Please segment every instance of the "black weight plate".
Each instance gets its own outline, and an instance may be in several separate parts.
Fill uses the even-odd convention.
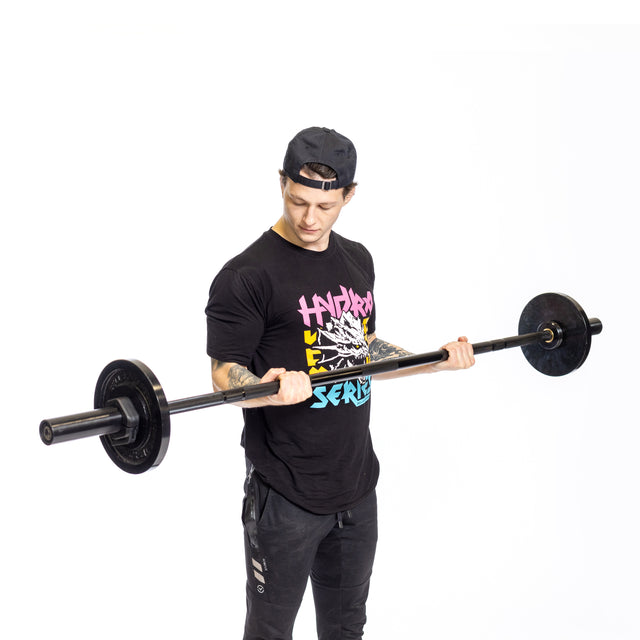
[[[107,435],[101,437],[102,443],[109,456],[116,465],[128,473],[138,474],[160,464],[168,448],[170,435],[170,414],[168,404],[162,387],[152,371],[139,360],[116,360],[107,365],[98,378],[94,398],[94,408],[103,408],[109,400],[119,397],[126,397],[131,400],[139,416],[139,425],[135,440],[129,444],[119,444],[114,441],[115,436]]]
[[[562,328],[563,334],[561,344],[552,350],[536,343],[521,347],[525,357],[534,368],[545,375],[560,376],[570,373],[582,365],[589,353],[591,342],[591,329],[588,318],[581,306],[568,295],[554,293],[545,293],[536,297],[525,306],[519,321],[519,334],[530,333],[540,331],[543,326],[553,322],[557,323]]]

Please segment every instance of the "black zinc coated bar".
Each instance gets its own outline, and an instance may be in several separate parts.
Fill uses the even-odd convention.
[[[98,435],[114,434],[122,430],[122,415],[115,406],[42,421],[40,428],[41,437],[45,445]],[[449,354],[445,349],[431,352],[375,362],[310,375],[312,387],[335,383],[445,361]],[[176,414],[273,395],[279,391],[279,381],[269,382],[176,400],[168,403],[169,414]],[[549,335],[548,330],[472,344],[475,355],[531,344],[546,339]],[[599,334],[602,329],[602,323],[596,317],[589,320],[592,335]]]

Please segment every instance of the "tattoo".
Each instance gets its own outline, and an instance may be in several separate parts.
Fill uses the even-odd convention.
[[[228,378],[229,388],[238,388],[250,385],[258,384],[260,383],[260,379],[246,368],[236,364],[229,369]]]
[[[405,356],[412,355],[412,353],[406,350],[378,338],[376,338],[369,344],[369,353],[371,361],[377,361],[402,357]]]
[[[225,385],[221,388],[228,389],[238,388],[260,383],[260,379],[246,368],[237,364],[231,364],[226,374],[226,381],[218,380],[218,384]],[[226,362],[211,358],[211,367],[212,375],[219,371],[230,364]]]

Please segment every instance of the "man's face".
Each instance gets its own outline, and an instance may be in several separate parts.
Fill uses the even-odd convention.
[[[330,232],[342,209],[349,201],[353,195],[353,191],[344,198],[342,189],[336,189],[325,191],[298,184],[287,178],[286,185],[282,190],[284,208],[282,217],[273,229],[290,242],[308,250],[323,251],[328,247]]]

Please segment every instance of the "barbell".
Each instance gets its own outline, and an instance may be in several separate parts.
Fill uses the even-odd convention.
[[[131,474],[142,473],[161,463],[168,448],[170,436],[170,415],[268,396],[278,393],[279,381],[250,385],[168,402],[163,389],[153,372],[139,360],[115,360],[104,368],[97,381],[94,397],[94,410],[41,421],[39,429],[41,440],[48,445],[98,435],[108,455],[119,468]],[[589,354],[592,336],[602,332],[602,322],[596,318],[589,319],[580,305],[566,294],[546,293],[533,298],[525,307],[519,320],[518,335],[471,345],[476,355],[520,346],[527,360],[537,371],[550,376],[563,376],[579,368]],[[321,390],[323,386],[443,361],[448,358],[448,351],[441,350],[316,373],[310,376],[312,387]]]

